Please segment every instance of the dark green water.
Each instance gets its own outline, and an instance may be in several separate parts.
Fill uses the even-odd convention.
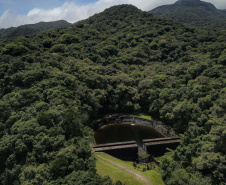
[[[102,127],[95,132],[94,136],[96,143],[97,144],[101,144],[117,142],[132,141],[141,141],[144,139],[149,139],[165,137],[163,135],[154,129],[146,126],[134,124],[132,123],[121,123],[119,124],[110,124]]]

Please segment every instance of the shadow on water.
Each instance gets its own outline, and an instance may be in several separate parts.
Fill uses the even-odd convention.
[[[112,124],[106,125],[100,128],[95,132],[94,137],[97,145],[98,144],[102,144],[118,142],[130,141],[134,141],[140,142],[144,139],[151,139],[164,137],[164,135],[163,135],[154,129],[153,128],[142,125],[131,123],[122,123],[118,124]]]

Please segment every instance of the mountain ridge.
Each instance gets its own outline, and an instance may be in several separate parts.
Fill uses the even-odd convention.
[[[13,27],[4,29],[0,29],[0,40],[2,40],[14,38],[20,36],[24,36],[34,34],[36,34],[42,31],[45,31],[58,28],[61,27],[67,26],[71,25],[71,24],[64,20],[57,20],[59,21],[46,22],[42,22],[44,21],[34,24],[30,24],[22,25],[17,27]]]
[[[219,27],[226,28],[226,15],[225,10],[220,10],[216,8],[213,4],[199,0],[179,0],[173,4],[160,6],[150,11],[149,12],[157,16],[163,17],[164,18],[168,18],[176,21],[179,22],[190,24],[195,26],[212,27]]]

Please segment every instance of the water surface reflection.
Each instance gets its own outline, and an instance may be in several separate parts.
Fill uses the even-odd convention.
[[[149,139],[165,137],[163,135],[154,129],[150,127],[145,126],[132,123],[121,123],[119,124],[112,124],[106,125],[102,127],[95,132],[94,136],[96,143],[97,144],[101,144],[117,142],[130,141],[134,140],[139,141],[143,140],[144,139]]]

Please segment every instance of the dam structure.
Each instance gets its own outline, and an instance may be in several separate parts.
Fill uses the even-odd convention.
[[[94,131],[98,134],[98,129],[106,127],[109,125],[111,126],[110,130],[111,131],[105,135],[106,141],[103,139],[102,143],[93,143],[93,150],[96,152],[104,152],[123,160],[137,160],[139,152],[150,154],[152,157],[162,155],[166,152],[166,148],[174,149],[180,144],[180,139],[177,135],[172,129],[165,126],[155,121],[134,116],[112,115],[107,117],[94,123],[93,126]],[[149,129],[153,129],[157,134],[155,138],[150,137],[144,138],[135,138],[128,141],[112,142],[107,141],[108,135],[112,134],[111,132],[114,132],[114,126],[120,126],[125,123],[129,124],[128,123],[132,126],[142,126],[145,130]],[[115,135],[118,135],[116,131]],[[94,139],[97,141],[97,138]],[[122,129],[124,128],[119,128]]]

